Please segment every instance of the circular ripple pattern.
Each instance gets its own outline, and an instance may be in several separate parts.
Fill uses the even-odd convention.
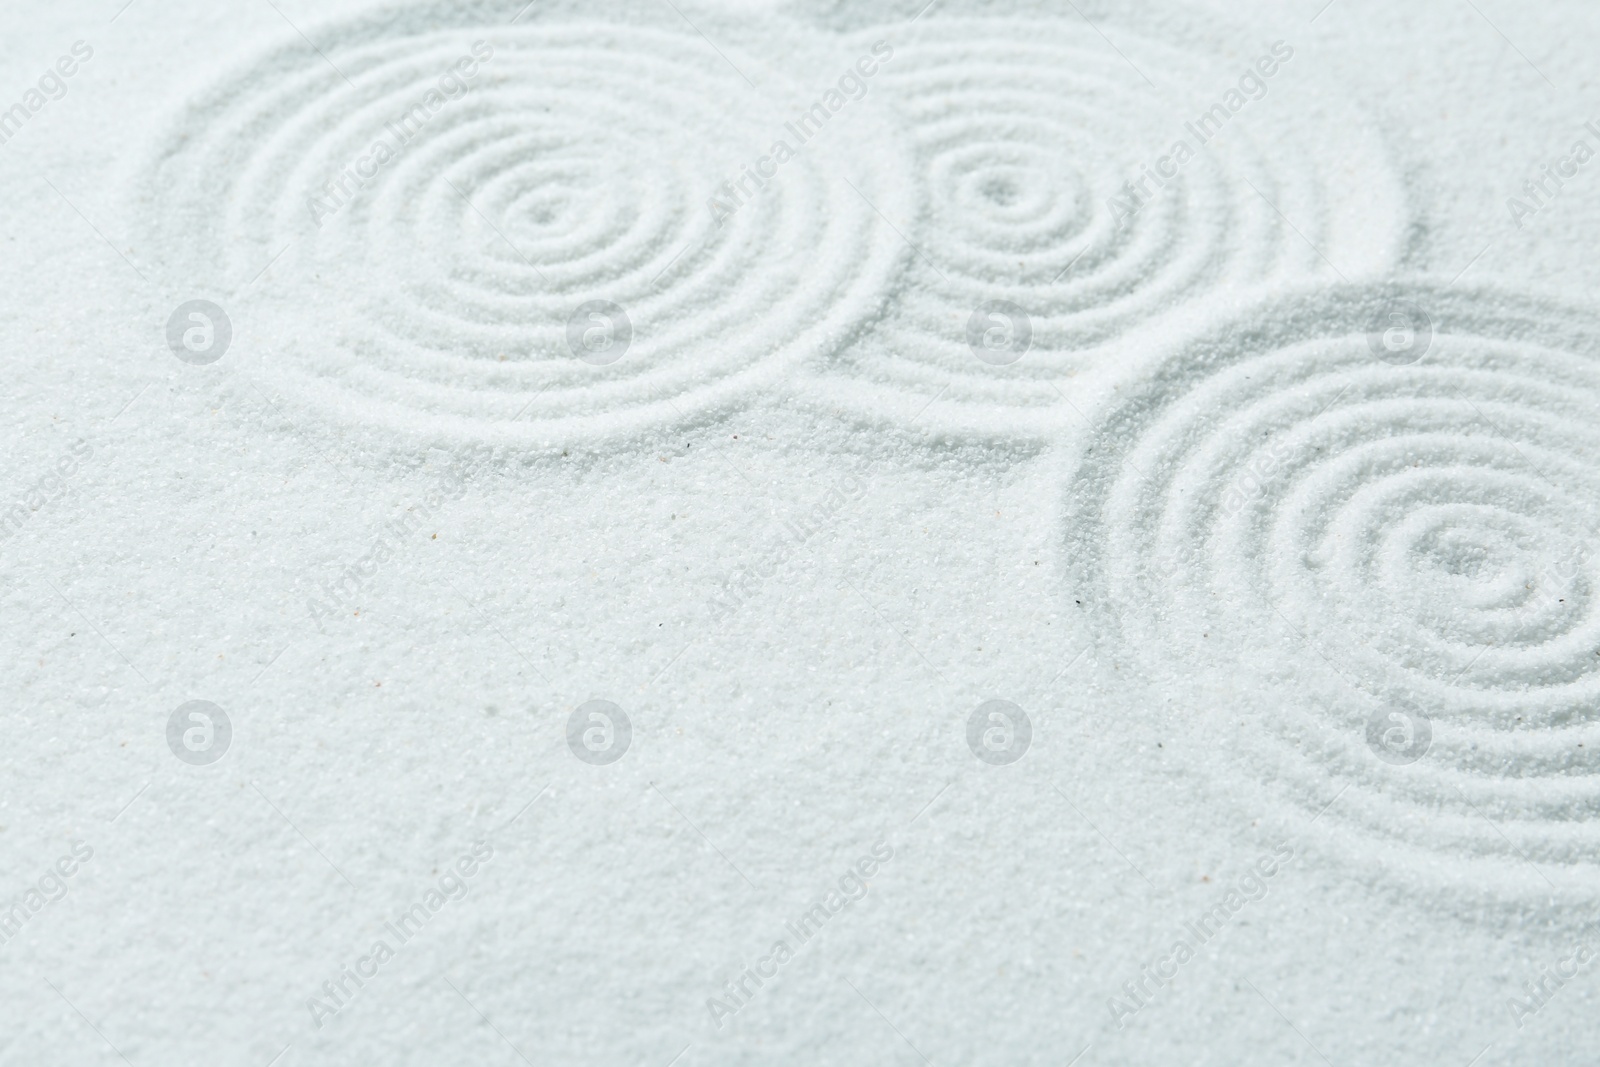
[[[162,226],[153,239],[175,277],[242,294],[275,374],[341,413],[394,426],[543,442],[606,434],[688,415],[843,339],[879,306],[905,248],[865,198],[894,213],[910,184],[891,158],[894,138],[865,118],[797,155],[734,199],[721,186],[741,179],[780,135],[791,91],[764,77],[758,93],[737,72],[763,69],[723,41],[726,60],[697,36],[640,15],[625,26],[593,19],[544,22],[532,11],[513,27],[461,25],[471,17],[451,8],[322,30],[316,36],[328,61],[297,42],[273,53],[189,108],[146,184]],[[856,164],[852,136],[875,141],[871,173]],[[596,308],[620,307],[626,317],[594,314]],[[734,210],[712,211],[713,195]]]
[[[1129,29],[1110,29],[1126,59],[1091,27],[1069,13],[1059,21],[925,17],[908,39],[903,25],[864,32],[857,53],[882,37],[896,46],[871,90],[900,112],[911,133],[927,202],[908,236],[918,250],[894,314],[850,359],[852,376],[888,390],[1006,409],[986,421],[1061,402],[1055,383],[1081,365],[1083,351],[1230,284],[1334,274],[1323,253],[1349,278],[1384,271],[1396,263],[1405,226],[1402,188],[1362,121],[1331,101],[1289,99],[1301,60],[1292,57],[1263,79],[1251,64],[1271,46],[1221,58],[1204,50],[1214,31],[1165,35],[1191,42],[1180,47]],[[1024,309],[1033,340],[1025,358],[998,368],[975,356],[964,329],[975,309],[999,300]],[[1173,176],[1145,181],[1143,204],[1125,189],[1160,168]],[[1203,131],[1187,125],[1212,105],[1220,109]],[[1251,97],[1239,90],[1247,74]]]
[[[1123,650],[1188,699],[1202,692],[1193,721],[1212,735],[1205,751],[1233,750],[1269,791],[1288,789],[1311,814],[1337,796],[1325,819],[1393,843],[1397,858],[1433,854],[1504,861],[1499,873],[1543,889],[1537,866],[1594,861],[1600,833],[1600,449],[1600,329],[1577,312],[1492,291],[1461,293],[1420,285],[1400,293],[1348,286],[1276,299],[1185,346],[1142,379],[1103,422],[1071,488],[1070,546],[1083,588]],[[1368,341],[1376,313],[1399,295],[1428,311],[1435,330],[1426,356],[1401,366],[1376,358]],[[1396,725],[1404,759],[1368,746],[1373,718]]]

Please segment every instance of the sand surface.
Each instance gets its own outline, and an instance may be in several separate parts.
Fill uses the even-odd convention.
[[[0,526],[0,873],[0,1064],[732,1065],[1565,1064],[1593,1055],[1600,762],[1600,99],[1593,87],[1600,14],[1579,2],[967,3],[365,2],[13,2],[0,37],[0,342],[7,351]]]

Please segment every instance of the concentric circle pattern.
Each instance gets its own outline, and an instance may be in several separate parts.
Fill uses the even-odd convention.
[[[894,43],[895,55],[883,65],[876,104],[898,110],[913,142],[926,205],[905,236],[918,248],[889,319],[845,360],[850,376],[872,388],[1003,410],[989,422],[1062,402],[1058,383],[1084,365],[1087,351],[1157,318],[1176,305],[1205,298],[1231,285],[1316,276],[1362,276],[1390,269],[1398,259],[1406,223],[1402,188],[1365,122],[1338,103],[1290,101],[1301,60],[1277,61],[1267,40],[1252,52],[1206,52],[1212,32],[1172,36],[1181,46],[1152,35],[1162,27],[1106,27],[1117,47],[1069,10],[1062,19],[1036,20],[926,16],[914,26],[890,25],[860,33],[858,53],[880,38]],[[1022,309],[1033,337],[1025,358],[1002,365],[974,351],[965,326],[976,308],[1001,300]],[[1266,79],[1252,64],[1270,58],[1276,74]],[[1204,126],[1195,125],[1213,104],[1220,109]],[[995,320],[1001,343],[1008,323]]]
[[[476,24],[464,6],[318,31],[322,57],[299,42],[282,47],[193,105],[154,166],[147,185],[162,229],[152,237],[174,278],[241,295],[274,374],[345,416],[401,427],[548,442],[602,435],[687,415],[836,344],[878,308],[906,251],[874,208],[906,212],[911,184],[893,154],[894,137],[867,117],[804,149],[759,183],[746,176],[778,138],[801,97],[724,39],[720,54],[671,13],[607,23],[593,4],[585,17]],[[875,143],[870,169],[859,161],[853,137]]]
[[[1422,286],[1400,293],[1429,314],[1435,331],[1421,360],[1401,366],[1375,357],[1368,336],[1396,292],[1340,286],[1277,299],[1188,343],[1128,389],[1100,426],[1070,490],[1069,547],[1086,604],[1092,604],[1124,657],[1199,706],[1184,712],[1212,741],[1205,751],[1237,753],[1250,777],[1291,794],[1311,814],[1338,797],[1324,820],[1394,843],[1397,856],[1495,857],[1509,874],[1540,886],[1537,865],[1594,862],[1600,840],[1600,539],[1600,329],[1574,311],[1496,292],[1464,293]],[[1393,752],[1372,747],[1391,728]]]

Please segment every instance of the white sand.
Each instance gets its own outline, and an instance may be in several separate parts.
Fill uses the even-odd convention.
[[[1600,217],[1600,109],[1586,97],[1600,18],[1581,4],[1177,3],[678,3],[201,4],[118,0],[97,6],[14,3],[0,39],[7,449],[0,574],[8,735],[0,779],[0,1064],[1152,1064],[1570,1064],[1592,1055],[1600,695],[1600,318],[1593,310]]]

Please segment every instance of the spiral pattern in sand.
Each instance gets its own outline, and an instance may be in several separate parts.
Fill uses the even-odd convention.
[[[905,247],[851,183],[886,209],[899,205],[909,184],[886,147],[895,140],[867,119],[800,153],[726,218],[708,207],[723,182],[738,179],[780,135],[792,91],[723,38],[721,55],[665,8],[659,26],[640,16],[623,25],[595,19],[543,21],[532,11],[513,27],[473,25],[470,13],[450,8],[317,31],[326,61],[299,42],[283,46],[188,108],[146,183],[162,229],[152,237],[175,279],[248,295],[256,335],[267,341],[267,363],[285,384],[359,422],[517,441],[561,443],[684,418],[839,342],[879,305]],[[879,141],[870,171],[855,160],[852,138]],[[271,261],[271,275],[257,286],[251,280]]]
[[[1179,33],[1155,20],[1142,30],[1108,27],[1127,57],[1071,12],[1049,20],[924,17],[915,27],[887,26],[859,34],[858,53],[880,38],[896,46],[873,88],[876,106],[895,109],[909,128],[926,203],[906,235],[919,248],[889,319],[840,362],[868,405],[894,404],[896,392],[976,411],[969,424],[996,428],[1062,402],[1058,385],[1086,364],[1087,350],[1232,284],[1321,276],[1362,277],[1388,270],[1398,261],[1406,226],[1403,190],[1371,128],[1343,102],[1313,101],[1308,114],[1294,56],[1263,79],[1251,64],[1272,51],[1266,41],[1249,53],[1206,52],[1214,32]],[[1010,363],[974,354],[973,339],[988,334],[1001,345],[1015,342],[1015,323],[973,312],[998,301],[1023,311],[1032,336],[1025,353]],[[1188,125],[1232,90],[1243,107],[1201,127]],[[1128,197],[1125,187],[1159,168],[1176,176],[1145,185],[1143,202]],[[1262,87],[1254,99],[1237,92],[1246,72]],[[1194,153],[1180,166],[1179,140]]]
[[[1349,286],[1277,299],[1187,345],[1138,382],[1101,424],[1070,491],[1069,540],[1082,594],[1144,670],[1200,704],[1191,716],[1245,762],[1244,777],[1272,782],[1314,812],[1349,785],[1327,817],[1398,845],[1397,858],[1435,853],[1507,862],[1500,873],[1543,889],[1532,865],[1593,862],[1600,836],[1600,480],[1600,330],[1576,311],[1495,292],[1465,293],[1418,285],[1402,294],[1431,315],[1433,335],[1411,334],[1426,354],[1409,366],[1382,359],[1381,330],[1413,328],[1390,314],[1395,291]],[[1375,755],[1368,724],[1393,712],[1431,720],[1431,748],[1407,766]]]

